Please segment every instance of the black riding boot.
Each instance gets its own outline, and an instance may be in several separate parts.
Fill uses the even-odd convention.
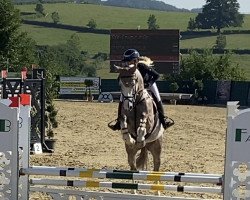
[[[158,112],[159,114],[159,119],[162,124],[164,129],[166,129],[171,126],[174,125],[174,121],[169,119],[168,117],[165,117],[163,106],[162,101],[160,101],[156,103]]]
[[[120,122],[121,115],[122,103],[123,102],[119,101],[118,110],[118,116],[116,120],[116,123],[113,125],[109,125],[110,128],[115,131],[118,130],[120,130],[121,129]]]

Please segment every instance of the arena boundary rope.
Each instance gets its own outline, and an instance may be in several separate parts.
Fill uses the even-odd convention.
[[[222,194],[224,200],[235,199],[250,199],[250,159],[248,153],[250,149],[250,109],[238,110],[237,102],[228,102],[227,109],[227,134],[225,166],[225,170],[223,175],[212,174],[164,172],[131,171],[100,169],[70,168],[38,166],[29,167],[29,137],[30,113],[31,108],[29,103],[31,99],[24,96],[1,101],[0,106],[0,183],[0,199],[9,199],[13,200],[22,199],[29,199],[29,191],[46,193],[54,199],[68,199],[73,196],[77,199],[151,199],[166,199],[180,199],[190,200],[195,198],[157,196],[149,195],[141,195],[94,191],[83,191],[75,190],[52,188],[47,188],[41,185],[52,186],[79,187],[123,189],[132,190],[130,189],[163,191],[167,190],[179,192],[211,193]],[[190,186],[157,184],[153,184],[101,181],[95,179],[121,179],[134,180],[157,181],[167,181],[214,184],[215,187]],[[31,175],[41,175],[63,177],[92,178],[96,180],[43,179],[32,179],[28,177]]]

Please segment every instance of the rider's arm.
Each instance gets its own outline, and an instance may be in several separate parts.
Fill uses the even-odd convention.
[[[148,68],[148,73],[150,77],[149,85],[150,84],[151,85],[157,81],[160,77],[160,75],[157,71],[152,68]]]
[[[159,79],[160,75],[160,74],[150,67],[149,67],[142,63],[139,63],[138,66],[138,68],[142,75],[144,80],[145,87],[147,88],[151,85],[157,80]]]

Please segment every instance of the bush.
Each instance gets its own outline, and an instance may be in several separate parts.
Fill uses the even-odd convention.
[[[95,29],[97,26],[96,21],[93,19],[91,19],[86,26],[90,28],[91,29]]]
[[[149,31],[150,30],[156,30],[160,28],[156,21],[157,21],[157,20],[154,14],[151,14],[148,19],[147,22]]]
[[[51,16],[54,23],[57,24],[61,21],[60,20],[58,12],[53,12]]]
[[[213,55],[211,50],[206,50],[201,53],[199,53],[195,51],[191,51],[189,56],[185,58],[183,58],[181,65],[181,71],[179,75],[177,76],[178,80],[192,80],[190,81],[200,80],[204,81],[205,80],[246,80],[246,78],[243,70],[239,68],[238,64],[234,64],[231,60],[231,55],[230,53],[226,53],[222,55],[219,56]]]
[[[226,36],[224,35],[220,34],[217,36],[215,48],[218,49],[222,49],[220,50],[225,49],[227,43],[226,40]]]
[[[108,54],[106,53],[99,52],[93,56],[93,59],[96,59],[104,61],[108,60]]]
[[[169,88],[172,93],[176,92],[179,88],[179,84],[178,86],[177,82],[174,82],[170,84]]]
[[[189,20],[187,29],[192,31],[196,29],[197,26],[194,18],[190,18],[190,20]]]
[[[42,16],[40,15],[45,16],[45,11],[43,5],[41,3],[37,3],[39,4],[36,4],[35,10],[37,14],[37,16]]]

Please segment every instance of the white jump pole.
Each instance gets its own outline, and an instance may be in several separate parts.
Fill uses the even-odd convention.
[[[186,175],[182,176],[169,174],[148,174],[137,173],[115,172],[110,172],[103,170],[98,171],[88,170],[64,170],[60,170],[51,168],[37,167],[34,168],[32,167],[24,169],[21,169],[21,173],[27,175],[38,175],[64,177],[69,177],[92,178],[96,178],[103,179],[107,178],[116,179],[139,180],[150,181],[171,181],[175,182],[198,183],[211,183],[219,185],[223,184],[222,183],[222,178],[221,176],[215,177],[211,176],[201,176],[203,175],[197,176]]]
[[[156,184],[152,184],[130,183],[119,183],[106,181],[104,182],[97,181],[75,180],[70,180],[48,179],[42,179],[34,178],[30,180],[30,184],[33,185],[45,185],[74,187],[95,188],[110,188],[130,190],[133,189],[139,190],[143,190],[170,191],[180,192],[201,193],[206,193],[221,194],[222,192],[222,188],[220,187],[211,187],[191,186],[169,185]]]
[[[97,172],[116,173],[122,173],[135,174],[135,173],[147,175],[152,174],[161,176],[162,175],[181,176],[198,176],[209,177],[220,178],[221,176],[221,174],[212,174],[196,173],[192,173],[174,172],[147,171],[141,170],[136,171],[124,170],[117,170],[105,168],[101,169],[93,169],[83,168],[67,167],[63,167],[45,166],[30,166],[29,169],[34,170],[41,170],[56,171],[59,173],[64,173],[66,174],[73,171],[76,172],[82,172],[87,173],[87,172],[91,173]]]

